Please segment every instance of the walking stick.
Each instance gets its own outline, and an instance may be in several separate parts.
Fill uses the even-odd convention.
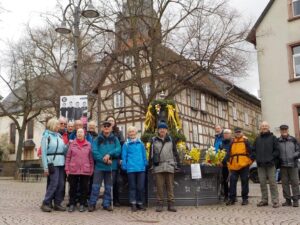
[[[111,199],[112,213],[113,211],[113,181],[114,183],[113,178],[113,168],[112,170],[113,163],[111,163]]]

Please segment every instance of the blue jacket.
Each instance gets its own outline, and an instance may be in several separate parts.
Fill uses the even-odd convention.
[[[93,142],[93,138],[90,133],[86,132],[85,133],[85,138],[92,146]],[[76,138],[76,130],[74,130],[69,136],[69,140],[75,140]]]
[[[122,148],[122,168],[123,170],[127,170],[127,173],[134,172],[143,172],[148,164],[148,162],[146,156],[146,151],[145,147],[143,143],[140,139],[138,139],[134,141],[130,139],[127,139]]]
[[[119,141],[117,137],[115,137],[112,133],[107,137],[105,137],[101,132],[93,142],[92,149],[93,157],[95,161],[95,170],[106,171],[117,170],[118,164],[118,160],[117,160],[121,153],[121,146]],[[104,163],[103,158],[103,157],[108,154],[112,158],[113,162],[111,165]]]
[[[223,132],[219,134],[216,134],[215,136],[214,147],[216,152],[218,152],[219,148],[220,150],[220,145],[222,144],[223,136]]]
[[[47,130],[43,133],[42,142],[41,140],[42,156],[42,161],[44,170],[47,171],[48,169],[48,163],[53,163],[55,167],[56,166],[64,166],[65,164],[65,155],[67,151],[67,147],[64,143],[60,135],[61,134]],[[57,147],[57,153],[55,159],[56,160],[53,160],[55,151]]]

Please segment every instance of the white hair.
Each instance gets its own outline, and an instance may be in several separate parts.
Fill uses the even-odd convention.
[[[232,131],[229,129],[224,129],[223,133],[226,134],[224,133],[232,134]]]

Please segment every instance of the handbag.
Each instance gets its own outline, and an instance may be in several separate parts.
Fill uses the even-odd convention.
[[[48,163],[48,172],[49,174],[53,174],[55,171],[54,164],[52,163]],[[57,140],[57,144],[53,159],[53,162],[55,160],[58,148],[58,138]],[[49,145],[48,143],[48,147],[49,149]]]
[[[153,164],[154,166],[158,166],[160,161],[160,156],[162,151],[165,144],[165,143],[164,141],[161,149],[159,153],[155,152],[153,154]]]

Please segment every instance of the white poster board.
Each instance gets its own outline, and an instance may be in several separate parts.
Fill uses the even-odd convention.
[[[64,117],[68,119],[68,121],[82,120],[85,125],[87,123],[88,109],[88,99],[87,95],[73,95],[71,96],[60,96],[60,116]]]
[[[202,177],[201,168],[199,163],[195,163],[197,164],[191,164],[191,173],[192,179],[201,179]]]

